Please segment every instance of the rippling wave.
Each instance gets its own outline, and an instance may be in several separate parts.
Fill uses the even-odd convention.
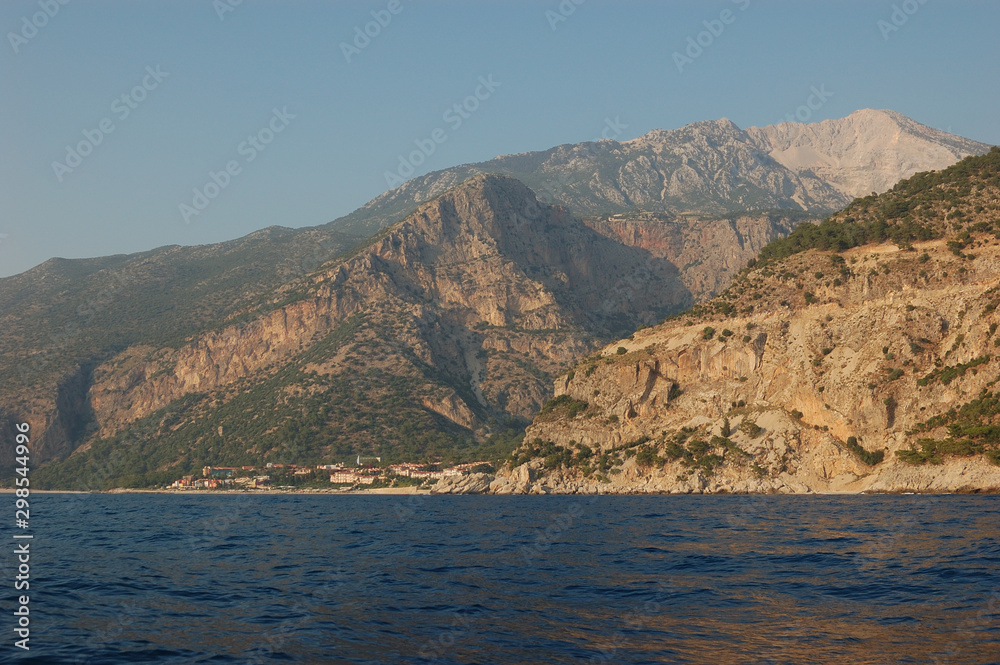
[[[662,496],[626,497],[41,495],[32,500],[31,654],[7,646],[2,662],[47,663],[717,663],[1000,663],[1000,498],[989,496],[854,496],[820,497]],[[3,564],[8,580],[14,576],[12,555]]]

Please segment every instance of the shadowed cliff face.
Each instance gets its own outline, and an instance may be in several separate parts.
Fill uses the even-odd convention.
[[[379,270],[406,288],[434,293],[442,304],[474,309],[478,317],[491,325],[538,329],[579,326],[600,337],[630,331],[637,325],[656,321],[664,312],[691,304],[690,295],[680,282],[675,265],[643,248],[626,246],[591,230],[562,209],[539,204],[531,191],[514,179],[482,175],[450,194],[432,202],[378,244],[373,254],[385,262]]]
[[[101,439],[123,434],[136,422],[188,405],[169,421],[174,431],[196,421],[215,423],[229,434],[218,444],[267,456],[269,431],[282,427],[278,421],[239,442],[239,425],[224,422],[227,407],[237,396],[252,393],[274,410],[329,391],[331,410],[347,405],[360,415],[398,399],[397,413],[430,418],[425,428],[470,438],[488,422],[531,417],[551,394],[551,379],[600,343],[657,321],[693,302],[673,263],[646,250],[628,246],[595,232],[560,208],[540,205],[529,188],[510,178],[481,175],[430,202],[350,256],[285,289],[262,306],[238,314],[232,323],[192,337],[178,348],[134,345],[97,367],[89,396]],[[331,411],[325,419],[316,419],[313,449],[298,450],[304,456],[347,450],[392,452],[393,443],[406,437],[389,415],[369,417],[367,425],[342,429]],[[349,401],[339,391],[349,385],[353,392]]]
[[[296,230],[273,227],[234,241],[199,247],[165,247],[143,253],[77,260],[53,259],[22,274],[0,280],[0,408],[31,424],[34,461],[63,457],[80,445],[96,425],[88,397],[95,366],[140,343],[157,347],[175,344],[271,294],[357,243],[359,239],[317,229]]]
[[[776,213],[740,216],[724,219],[703,219],[699,216],[670,216],[645,213],[630,215],[619,215],[586,220],[587,225],[603,235],[648,252],[654,257],[666,259],[678,267],[680,280],[691,294],[694,301],[699,302],[716,295],[727,287],[734,276],[748,264],[768,242],[787,235],[803,220],[798,216],[789,216]]]
[[[55,387],[52,401],[49,405],[41,400],[31,401],[25,400],[16,406],[6,409],[0,408],[0,431],[11,434],[9,441],[13,441],[14,427],[18,422],[30,424],[31,457],[37,462],[67,456],[72,452],[76,443],[81,441],[97,427],[87,392],[92,384],[95,363],[89,362],[67,376]],[[5,446],[0,451],[0,464],[6,469],[14,469],[14,446]]]

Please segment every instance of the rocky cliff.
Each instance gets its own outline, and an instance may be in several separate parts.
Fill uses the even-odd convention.
[[[472,428],[476,406],[527,417],[535,413],[549,390],[535,380],[518,390],[518,379],[532,380],[531,373],[508,363],[490,370],[489,354],[518,356],[544,375],[578,358],[592,336],[605,337],[656,321],[690,300],[672,264],[605,239],[560,209],[539,205],[529,190],[514,179],[482,175],[429,203],[353,257],[311,276],[299,300],[255,315],[253,322],[236,324],[199,336],[178,350],[134,347],[97,369],[91,400],[105,435],[190,393],[212,391],[296,355],[355,314],[382,309],[415,318],[424,331],[385,341],[387,345],[407,344],[423,362],[456,374],[482,401],[470,406],[449,394],[457,424]]]
[[[12,419],[31,421],[34,460],[40,462],[69,455],[97,426],[88,396],[95,367],[129,347],[143,343],[156,349],[181,345],[185,339],[262,301],[362,240],[323,229],[292,229],[272,227],[233,241],[198,247],[165,247],[137,254],[75,260],[53,259],[19,275],[0,279],[0,412]],[[9,449],[0,450],[0,463],[7,469],[14,468]]]
[[[174,347],[131,345],[94,368],[88,398],[97,430],[68,464],[72,466],[128,446],[136,450],[123,466],[133,466],[142,452],[141,480],[225,459],[304,461],[360,452],[406,457],[448,453],[473,445],[505,422],[532,416],[550,394],[551,378],[604,340],[658,320],[692,302],[672,263],[598,234],[563,209],[539,204],[530,190],[513,179],[485,174],[445,193],[353,253],[284,288],[267,301],[249,308]],[[130,446],[136,429],[155,432],[143,446]]]
[[[773,213],[753,215],[736,215],[720,219],[695,215],[670,216],[654,213],[629,213],[585,220],[586,224],[601,234],[646,251],[654,258],[665,259],[678,267],[679,278],[697,303],[716,295],[727,287],[734,276],[770,242],[787,235],[806,218],[800,215]]]
[[[557,379],[554,399],[534,421],[521,448],[490,486],[493,492],[623,492],[1000,491],[1000,351],[1000,315],[1000,149],[987,156],[969,159],[941,173],[921,174],[882,196],[863,199],[820,226],[805,225],[763,250],[761,262],[743,272],[721,296],[675,319],[609,345]]]

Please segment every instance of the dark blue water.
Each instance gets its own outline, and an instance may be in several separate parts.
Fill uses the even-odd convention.
[[[13,649],[13,617],[5,610],[3,662],[52,663],[1000,663],[1000,497],[962,496],[741,497],[737,496],[529,497],[45,495],[32,497],[31,652]],[[13,580],[13,557],[4,557],[4,576]]]

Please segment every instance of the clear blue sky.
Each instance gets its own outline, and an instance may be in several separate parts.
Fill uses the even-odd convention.
[[[238,0],[71,0],[5,0],[0,5],[0,147],[0,276],[21,272],[53,256],[80,257],[138,251],[168,244],[200,244],[234,238],[270,225],[296,227],[323,224],[358,207],[387,188],[384,174],[440,127],[446,137],[416,173],[598,137],[610,117],[627,126],[617,138],[629,139],[655,128],[675,128],[694,121],[727,117],[742,127],[775,123],[807,101],[812,85],[833,93],[810,120],[840,117],[864,107],[894,109],[923,123],[988,143],[999,143],[1000,2],[945,0],[793,2],[789,0],[681,1],[563,0],[564,22],[558,0],[431,1],[399,0],[398,14],[388,14],[389,0],[370,2],[244,0],[221,17],[218,7]],[[179,204],[194,205],[193,188],[202,188],[232,160],[239,170],[204,210],[185,223]],[[458,127],[444,120],[444,111],[477,91],[478,78],[492,76],[499,84]],[[341,46],[383,9],[392,20],[347,62]],[[704,20],[720,34],[679,72],[673,55],[705,29]],[[67,163],[67,147],[89,142],[83,132],[102,139],[71,171],[53,168],[53,162]],[[274,108],[296,116],[272,122],[281,131],[259,152],[244,142],[271,124]],[[894,3],[900,28],[883,34],[878,22],[892,25]],[[159,81],[148,74],[148,67],[168,74]]]

